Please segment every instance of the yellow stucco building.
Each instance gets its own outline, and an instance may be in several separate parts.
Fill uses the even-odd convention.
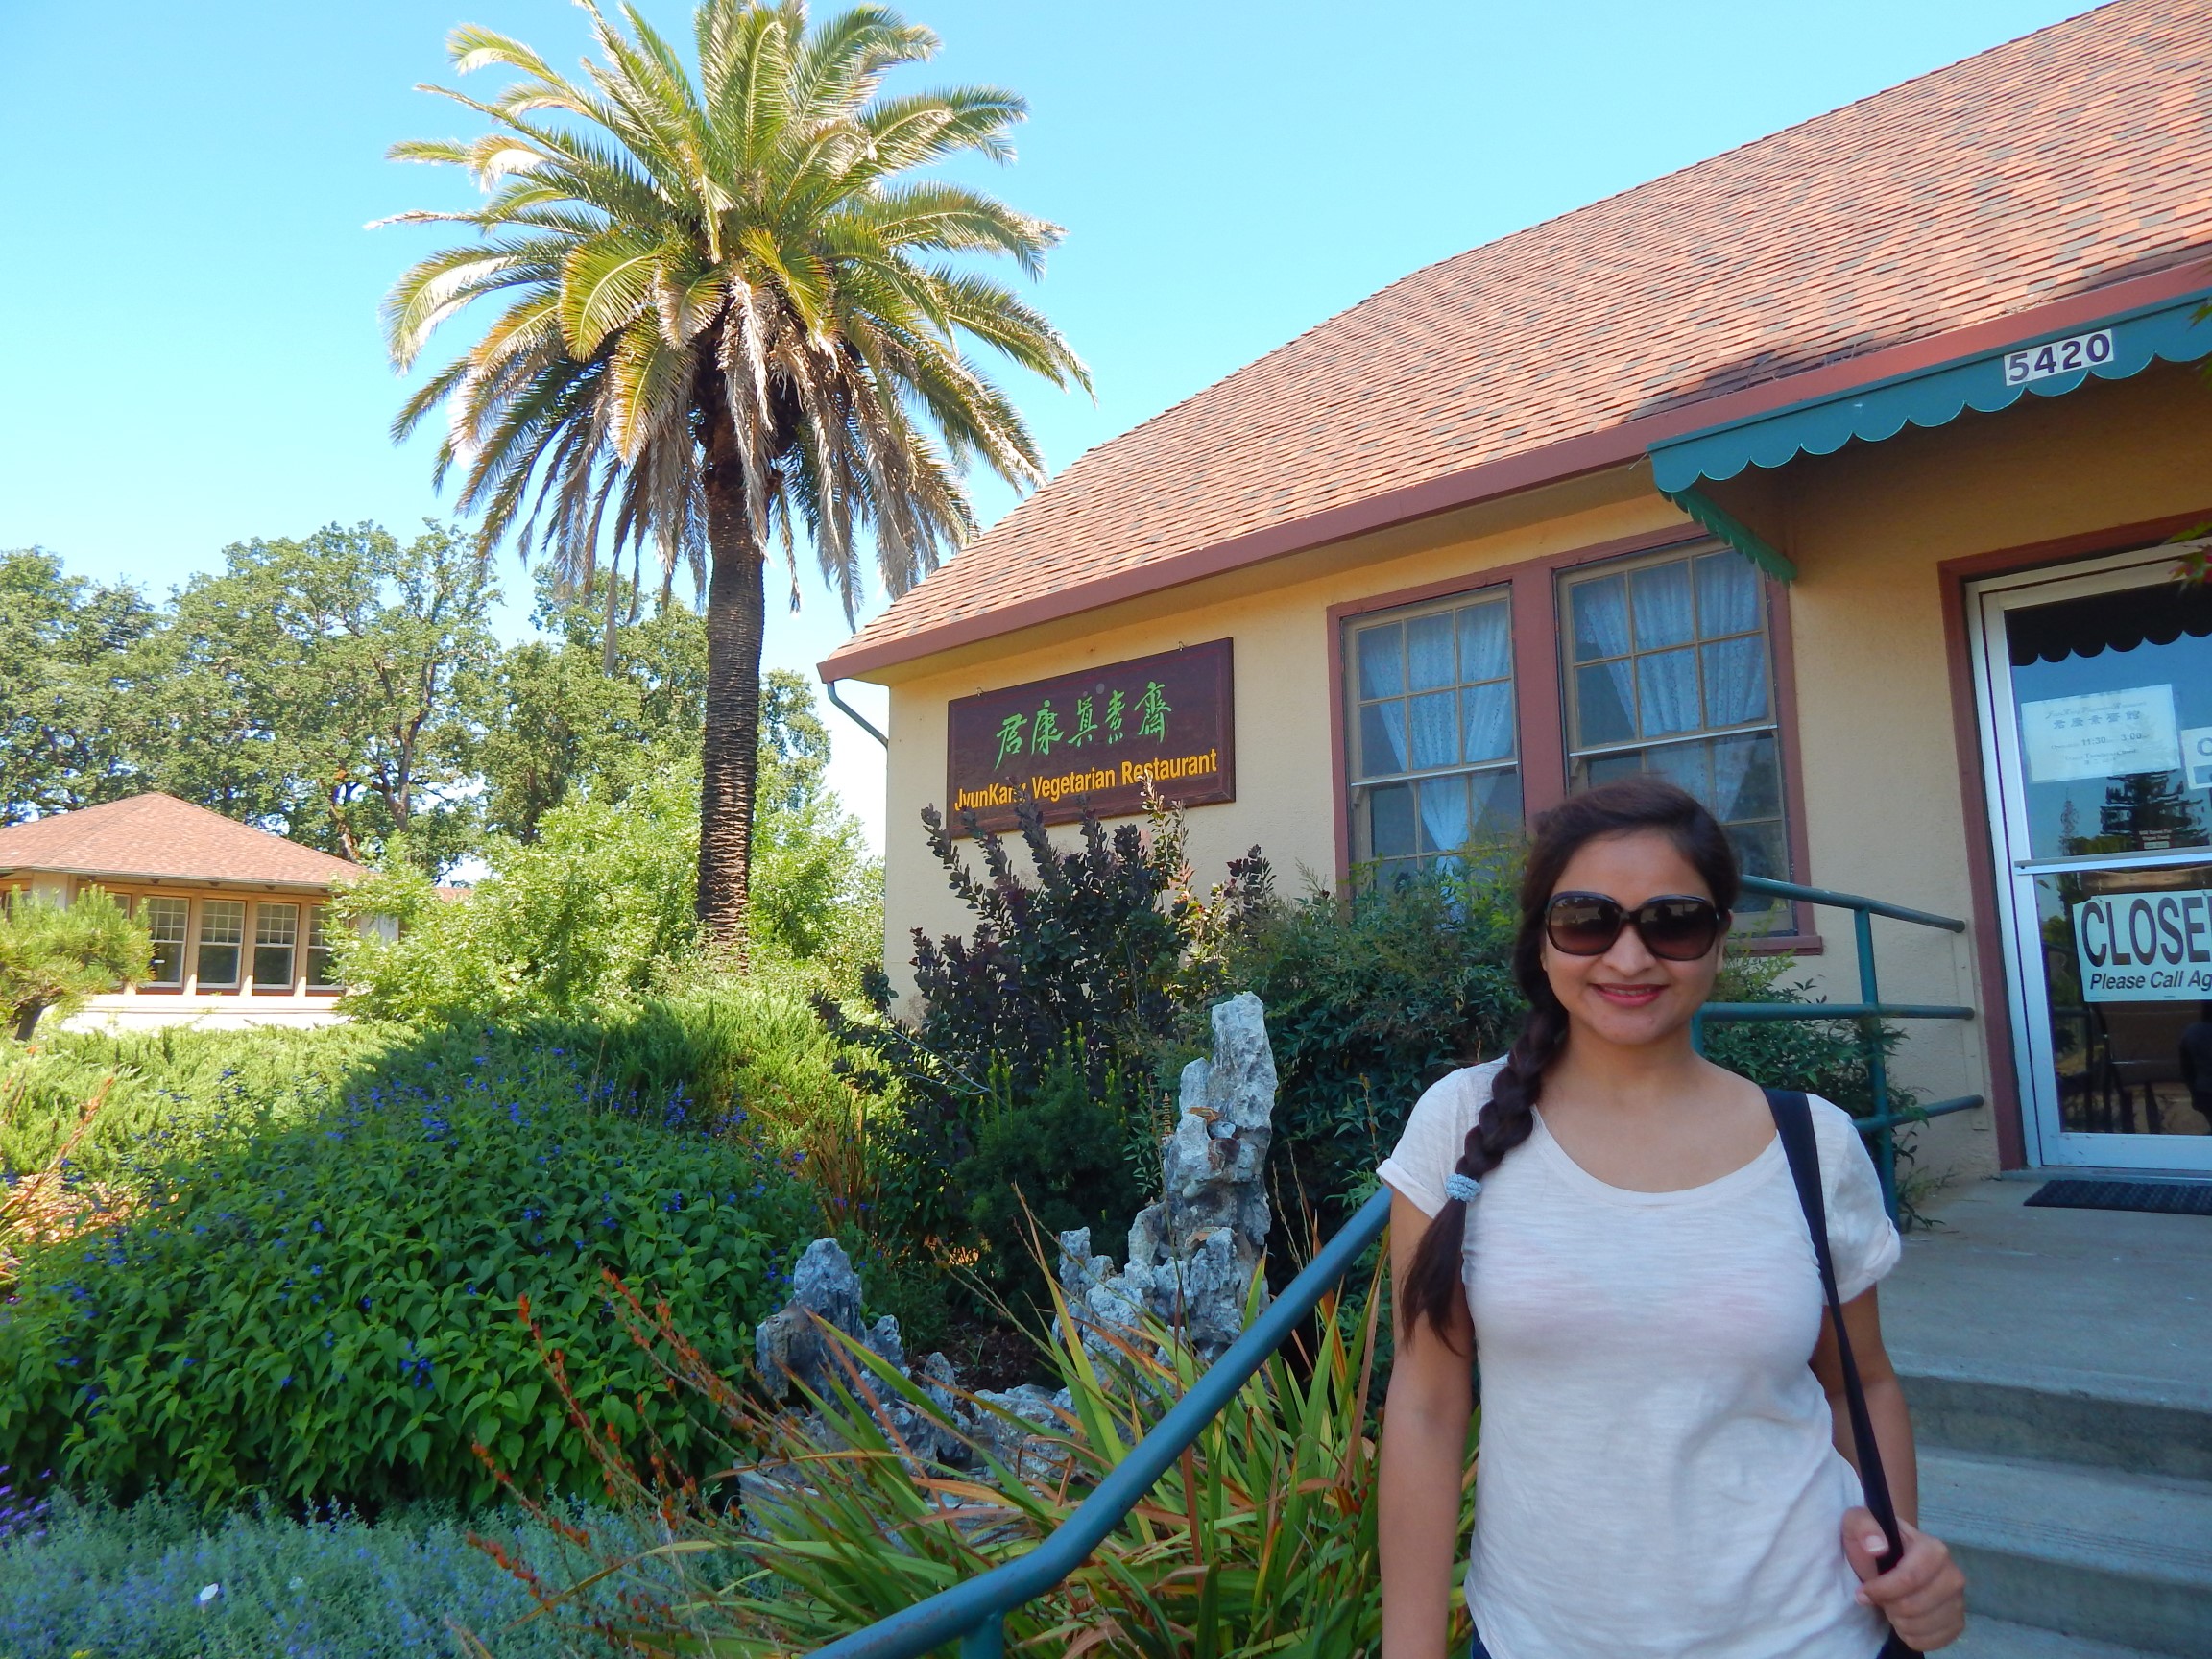
[[[1875,924],[1886,998],[1973,1005],[1977,1021],[1914,1026],[1898,1068],[1917,1090],[1989,1101],[1924,1130],[1923,1163],[1960,1171],[2052,1164],[2212,1172],[2212,1077],[2191,1070],[2189,1031],[2212,1006],[2212,593],[2174,582],[2190,529],[2212,520],[2212,137],[2200,109],[2212,75],[2212,12],[2133,0],[2064,23],[1651,183],[1420,271],[1075,463],[821,665],[890,687],[886,948],[896,976],[911,932],[964,926],[914,822],[925,805],[991,804],[1031,779],[1068,813],[1087,795],[1125,809],[1131,763],[1164,767],[1163,793],[1184,800],[1201,880],[1251,847],[1334,885],[1361,866],[1430,861],[1596,779],[1645,768],[1684,781],[1725,820],[1749,871],[1966,919],[1963,935]],[[1857,991],[1853,938],[1841,916],[1776,902],[1749,924],[1841,1000]]]

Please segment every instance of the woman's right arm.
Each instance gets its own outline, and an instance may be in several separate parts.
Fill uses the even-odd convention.
[[[1381,1449],[1379,1537],[1382,1589],[1382,1659],[1445,1659],[1453,1566],[1456,1555],[1465,1442],[1472,1407],[1471,1366],[1473,1333],[1464,1296],[1453,1298],[1451,1328],[1443,1337],[1425,1322],[1413,1334],[1399,1334],[1386,1400]],[[1430,1218],[1407,1198],[1394,1191],[1391,1210],[1392,1282],[1403,1285]]]

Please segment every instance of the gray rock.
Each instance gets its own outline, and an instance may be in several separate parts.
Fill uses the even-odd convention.
[[[1263,1253],[1272,1219],[1263,1185],[1277,1079],[1260,998],[1244,992],[1213,1009],[1214,1058],[1190,1062],[1181,1075],[1178,1122],[1163,1142],[1162,1196],[1141,1213],[1129,1231],[1127,1265],[1117,1271],[1110,1258],[1092,1254],[1088,1228],[1062,1234],[1059,1277],[1092,1352],[1109,1358],[1115,1347],[1094,1327],[1129,1331],[1146,1311],[1180,1332],[1203,1359],[1214,1359],[1243,1330],[1246,1298]]]

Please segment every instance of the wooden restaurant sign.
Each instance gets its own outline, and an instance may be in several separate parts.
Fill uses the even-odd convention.
[[[986,830],[1012,828],[1016,801],[1027,794],[1041,804],[1046,824],[1078,820],[1087,806],[1104,818],[1141,813],[1147,781],[1162,799],[1189,805],[1234,801],[1234,733],[1231,641],[1226,638],[956,700],[950,704],[947,797],[954,834],[965,833],[962,811],[973,811]]]

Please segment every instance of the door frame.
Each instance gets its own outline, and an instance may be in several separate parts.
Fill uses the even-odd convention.
[[[2059,1128],[2054,1067],[2044,1058],[2051,1049],[2050,1014],[2037,950],[2032,968],[2021,940],[2024,887],[2058,861],[2015,853],[2023,844],[2016,720],[2009,676],[1990,654],[1992,621],[2030,593],[2039,602],[2147,584],[2113,583],[2112,576],[2173,565],[2186,550],[2208,543],[2154,541],[2110,552],[1960,576],[1960,596],[1983,808],[1991,856],[1988,883],[1994,905],[2023,1161],[2031,1166],[2138,1168],[2146,1171],[2212,1172],[2212,1138],[2069,1133]],[[2199,848],[2161,854],[2113,854],[2077,866],[2146,868],[2212,862],[2212,849]]]

